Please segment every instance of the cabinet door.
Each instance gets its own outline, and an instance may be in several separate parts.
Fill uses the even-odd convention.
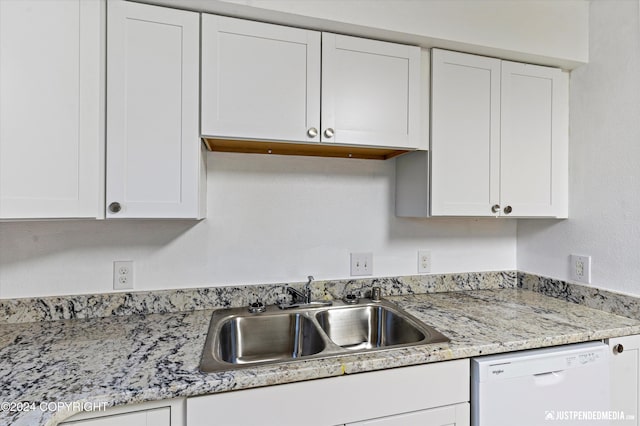
[[[420,123],[420,49],[416,47],[326,33],[322,34],[322,141],[341,144],[378,146],[408,148],[417,148],[419,143]]]
[[[470,422],[470,410],[468,402],[455,405],[437,408],[396,415],[382,418],[368,420],[347,424],[355,426],[422,426],[426,425],[433,426],[469,426]]]
[[[124,405],[112,407],[102,411],[86,411],[74,415],[68,420],[59,424],[73,426],[184,426],[186,414],[185,411],[186,400],[181,398],[146,402],[130,405]]]
[[[640,405],[639,379],[640,369],[640,336],[636,335],[609,339],[608,344],[614,354],[610,358],[610,380],[611,384],[610,389],[611,405],[610,410],[617,412],[623,411],[625,415],[625,419],[617,422],[612,422],[612,424],[621,424],[631,426],[638,426],[640,423],[638,418]]]
[[[103,417],[91,419],[65,422],[60,425],[79,426],[172,426],[171,419],[171,411],[169,407],[164,408],[142,411],[126,414],[110,415]]]
[[[431,216],[493,216],[492,205],[499,205],[500,153],[500,60],[472,55],[433,49],[432,54],[431,163]]]
[[[212,15],[202,14],[202,135],[215,137],[265,140],[318,142],[320,122],[320,32]],[[309,129],[316,129],[315,133]]]
[[[343,424],[370,418],[380,418],[432,408],[468,402],[470,389],[469,380],[469,360],[456,360],[357,374],[348,374],[336,377],[195,397],[187,398],[187,426],[240,425],[251,426],[264,423],[275,423],[281,426],[293,425],[320,426]],[[321,401],[321,406],[328,409],[310,409],[310,402]],[[273,401],[287,401],[287,410],[283,415],[282,406]],[[394,387],[392,398],[386,390],[391,384],[403,384]],[[246,411],[246,407],[252,407],[252,412],[242,416],[238,414]],[[435,382],[438,386],[429,386]]]
[[[184,11],[116,0],[108,3],[108,59],[107,154],[107,207],[117,202],[121,208],[107,209],[107,218],[199,218],[203,215],[201,200],[202,181],[201,144],[198,132],[199,82],[199,13]]]
[[[77,0],[0,0],[0,218],[46,218],[95,217],[100,215],[100,146],[104,143],[101,136],[100,101],[103,94],[101,86],[101,57],[104,53],[101,41],[104,2]]]
[[[525,64],[502,61],[501,96],[501,141],[500,194],[502,213],[505,214],[505,208],[511,207],[509,216],[538,216],[567,217],[568,147],[568,76],[559,69]]]

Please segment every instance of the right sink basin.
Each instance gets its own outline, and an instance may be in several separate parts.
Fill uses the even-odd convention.
[[[316,318],[320,326],[330,340],[340,347],[351,350],[362,350],[380,348],[398,345],[410,344],[422,341],[427,337],[425,333],[429,334],[429,342],[440,342],[449,340],[438,333],[433,333],[426,330],[421,330],[418,325],[407,320],[407,316],[398,313],[384,306],[376,305],[367,305],[363,306],[352,306],[325,310],[317,313]]]

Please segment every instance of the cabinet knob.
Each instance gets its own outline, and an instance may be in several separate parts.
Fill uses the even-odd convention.
[[[624,348],[622,344],[615,344],[613,348],[613,353],[615,354],[619,354],[623,352],[624,350]]]
[[[512,207],[510,206],[506,206],[503,211],[504,211],[505,214],[510,214],[512,211]]]
[[[491,207],[491,211],[494,213],[498,213],[500,209],[500,205],[496,204]]]
[[[108,208],[111,213],[117,213],[121,211],[121,204],[117,202],[113,202],[109,204]]]
[[[324,132],[325,137],[330,138],[332,138],[334,135],[334,129],[330,128],[327,128]]]
[[[308,137],[313,138],[317,136],[318,135],[318,131],[317,128],[313,127],[311,128],[309,128],[307,132]]]

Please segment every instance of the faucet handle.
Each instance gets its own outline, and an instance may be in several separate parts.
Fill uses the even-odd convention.
[[[250,313],[258,313],[265,312],[266,310],[266,306],[258,297],[255,302],[249,304],[249,308],[248,309]]]
[[[371,301],[374,302],[380,302],[381,300],[381,288],[378,286],[373,286],[371,290]]]
[[[359,300],[358,296],[351,292],[349,292],[344,296],[342,300],[347,304],[356,304],[360,301]]]

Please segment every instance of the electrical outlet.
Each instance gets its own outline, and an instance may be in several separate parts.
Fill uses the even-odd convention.
[[[427,273],[431,272],[431,252],[428,250],[418,250],[418,273]]]
[[[570,255],[570,271],[571,279],[574,281],[590,284],[591,282],[591,256],[575,255]]]
[[[363,276],[372,275],[373,267],[373,253],[351,253],[350,257],[351,261],[351,276]]]
[[[134,276],[133,261],[113,261],[113,286],[114,290],[118,290],[133,289],[134,285]]]

